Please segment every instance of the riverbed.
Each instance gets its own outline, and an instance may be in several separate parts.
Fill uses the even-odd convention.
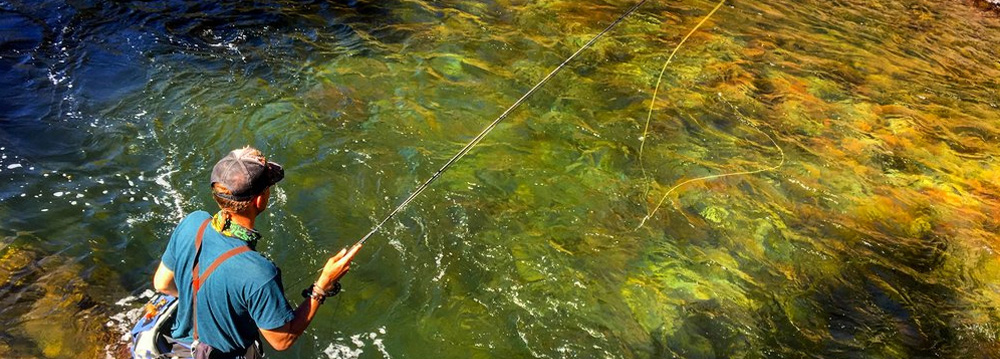
[[[289,351],[268,353],[275,358],[992,358],[1000,354],[1000,161],[1000,17],[964,1],[728,1],[687,40],[667,66],[649,112],[659,72],[673,49],[717,4],[713,1],[649,1],[572,62],[369,241],[342,282],[345,292],[325,304],[305,336]],[[198,2],[0,1],[0,328],[0,358],[102,357],[119,343],[127,313],[139,307],[174,225],[189,212],[216,209],[207,184],[213,163],[231,149],[252,144],[287,170],[259,224],[264,237],[257,248],[282,268],[287,294],[294,306],[328,255],[355,242],[521,95],[636,2],[587,0]],[[684,183],[690,179],[739,172],[751,173]]]

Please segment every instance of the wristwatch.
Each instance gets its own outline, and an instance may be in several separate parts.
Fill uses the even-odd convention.
[[[334,296],[340,292],[342,288],[341,284],[339,282],[335,282],[333,288],[329,291],[323,292],[318,290],[317,286],[314,284],[307,288],[303,289],[302,293],[303,298],[313,298],[318,300],[322,304],[324,303],[326,298]]]

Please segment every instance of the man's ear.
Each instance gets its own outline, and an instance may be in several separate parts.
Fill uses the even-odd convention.
[[[267,189],[261,193],[253,198],[253,203],[258,212],[262,212],[265,209],[269,199],[270,191],[271,190]]]

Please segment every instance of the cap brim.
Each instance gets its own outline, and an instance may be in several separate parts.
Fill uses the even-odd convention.
[[[284,170],[282,166],[274,162],[269,161],[266,165],[266,169],[267,173],[269,186],[276,184],[284,178]]]

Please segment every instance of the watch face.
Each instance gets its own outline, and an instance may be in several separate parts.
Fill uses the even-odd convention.
[[[334,287],[329,292],[325,292],[328,297],[337,295],[341,290],[342,288],[341,284],[339,282],[335,282]]]

